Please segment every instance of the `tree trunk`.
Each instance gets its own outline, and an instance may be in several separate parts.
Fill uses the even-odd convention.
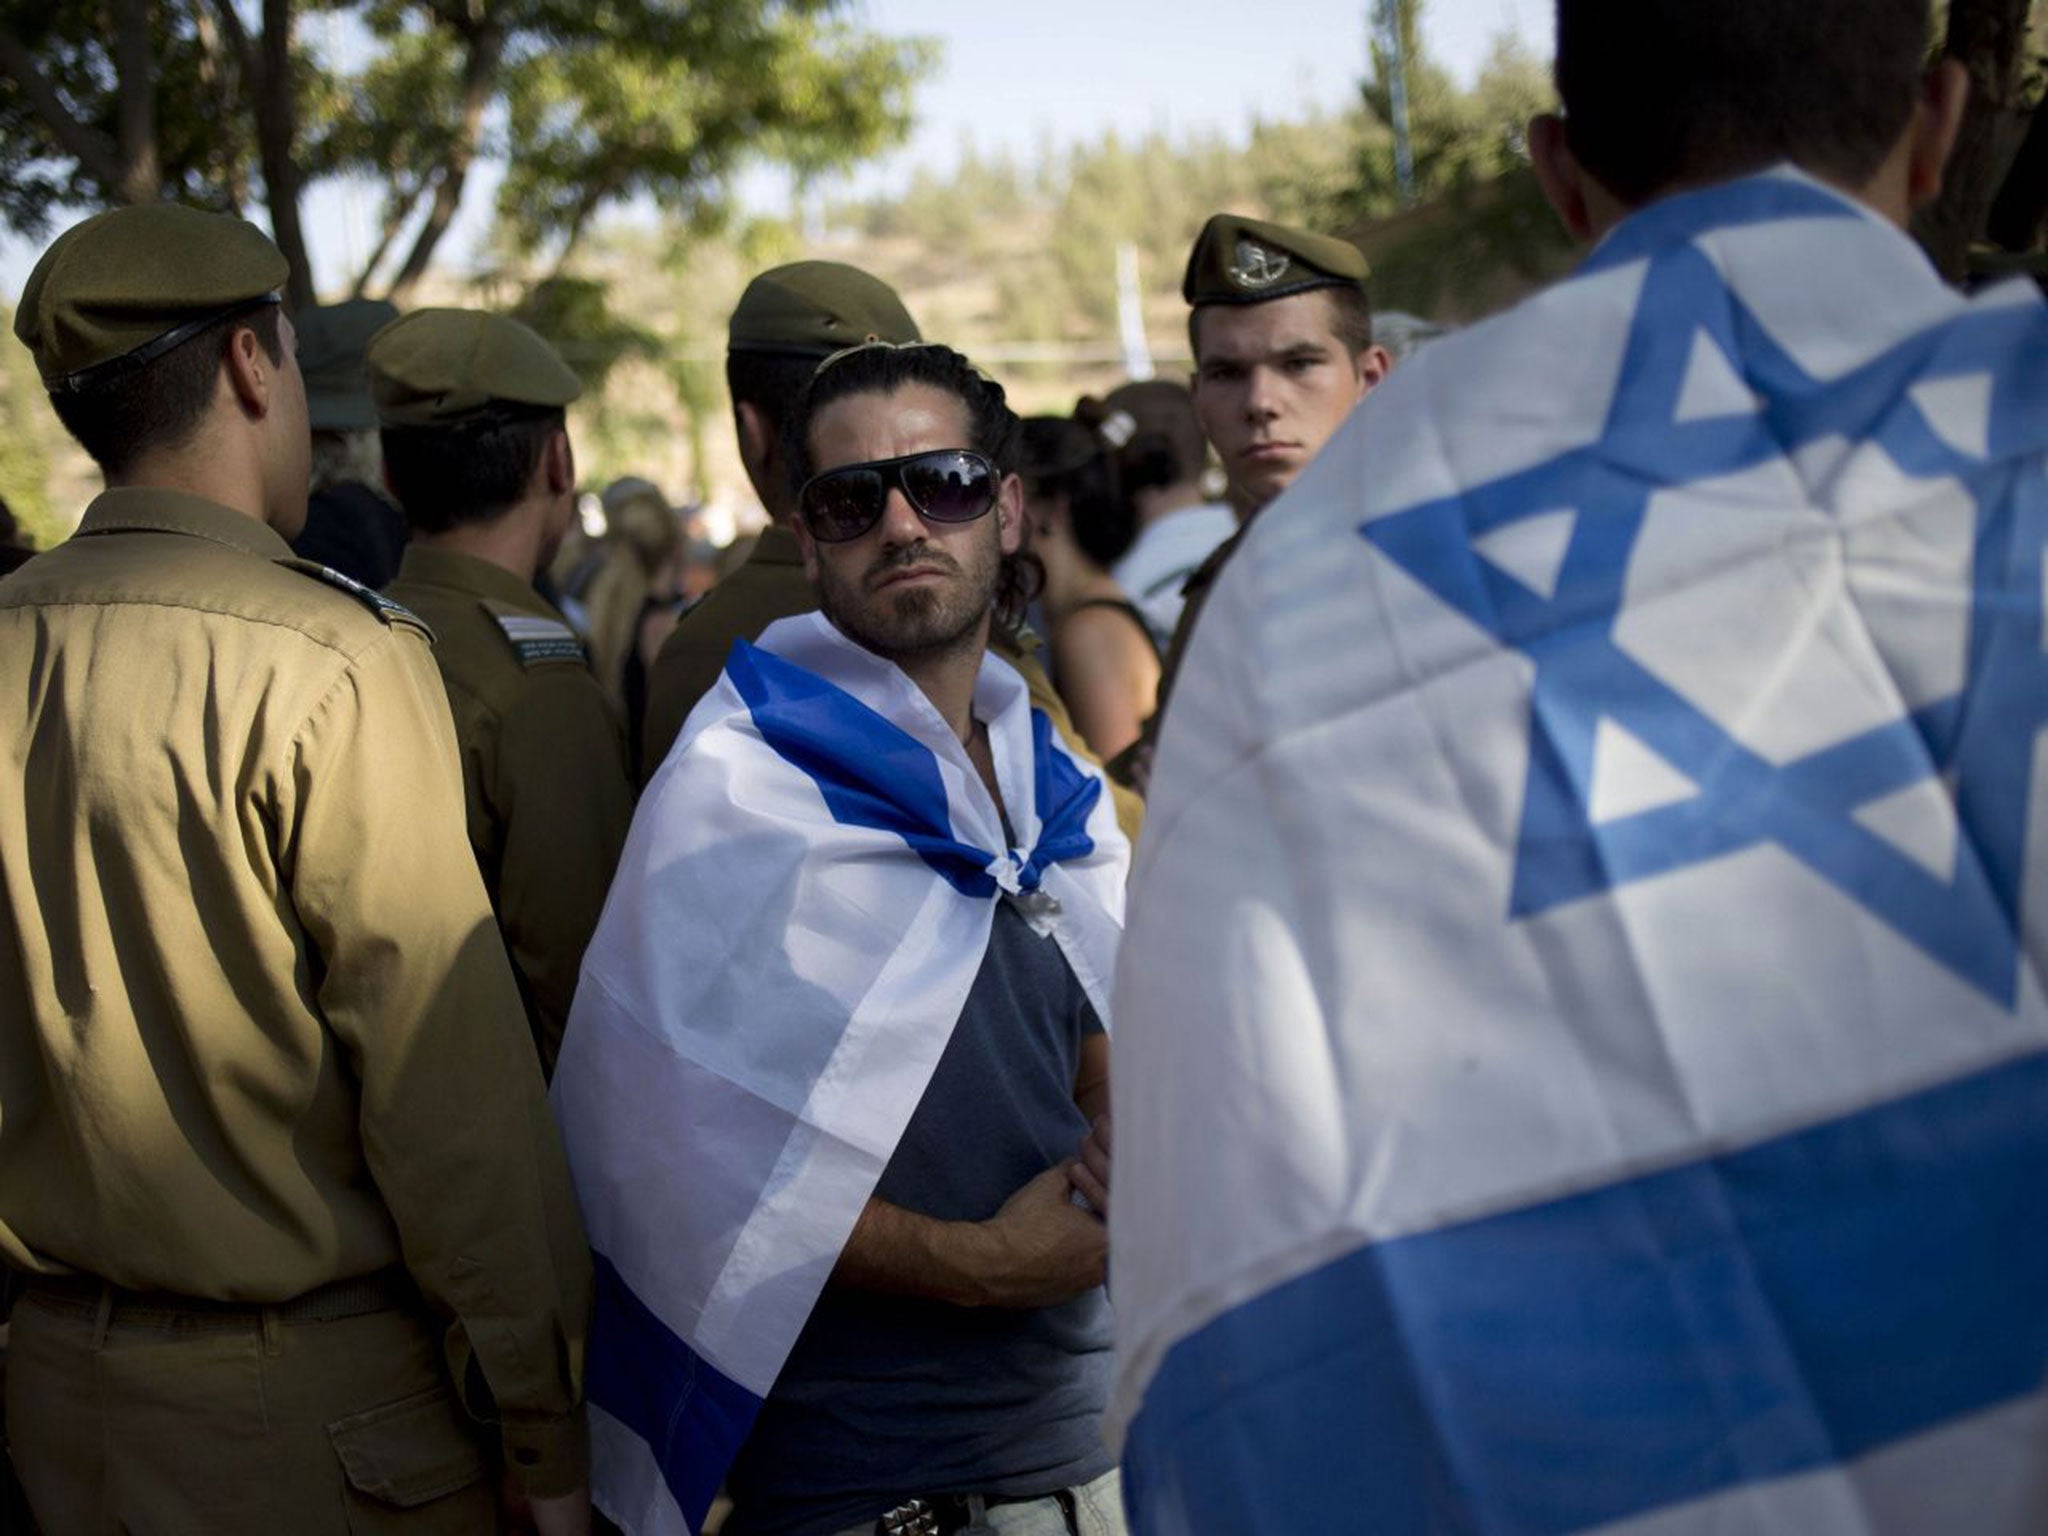
[[[615,189],[611,180],[594,180],[587,185],[567,223],[563,243],[545,281],[551,281],[563,276],[572,257],[597,210]]]
[[[201,84],[209,99],[222,102],[241,100],[244,59],[229,51],[213,12],[204,3],[193,7],[192,18],[201,53],[200,74]],[[236,143],[231,142],[222,155],[221,171],[231,210],[239,215],[249,205],[250,195],[245,160]]]
[[[1986,232],[1994,243],[2011,252],[2031,251],[2048,230],[2048,112],[2037,106],[2032,116],[2029,127],[1991,211]]]
[[[350,297],[357,299],[364,298],[374,274],[399,234],[426,187],[422,182],[399,191],[395,178],[387,193],[384,223],[376,244],[352,284]]]
[[[468,173],[480,141],[484,114],[495,92],[497,73],[506,38],[497,23],[487,20],[470,35],[464,70],[462,104],[456,140],[441,171],[430,211],[388,293],[393,302],[403,305],[431,262],[435,250],[459,208]]]
[[[112,190],[122,203],[133,204],[155,201],[163,194],[162,175],[158,148],[154,44],[150,0],[116,0],[114,7],[114,54],[117,82],[117,139],[121,178]]]
[[[285,294],[288,307],[296,311],[315,303],[315,291],[298,206],[302,180],[295,160],[296,124],[295,80],[292,69],[291,46],[294,23],[291,0],[263,0],[263,32],[259,42],[255,102],[259,155],[274,240],[290,265]]]
[[[1970,80],[1969,99],[1940,197],[1915,218],[1915,232],[1943,274],[1953,282],[1964,277],[1970,244],[1982,236],[1991,209],[2027,124],[2020,91],[2020,65],[2024,55],[2029,0],[1952,0],[1944,53],[1964,65]]]

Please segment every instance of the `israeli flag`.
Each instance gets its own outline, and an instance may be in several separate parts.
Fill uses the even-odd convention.
[[[1894,227],[1786,169],[1657,204],[1617,228],[1574,279],[1399,369],[1253,530],[1211,596],[1166,723],[1120,968],[1112,1266],[1119,1362],[1112,1417],[1138,1532],[2011,1536],[2048,1530],[2048,899],[2048,664],[2042,620],[2048,505],[2048,314],[2029,285],[1958,298]]]
[[[552,1091],[594,1256],[598,1290],[587,1365],[596,1504],[634,1536],[696,1531],[942,1056],[983,959],[997,899],[1014,899],[1035,927],[1052,935],[1105,1022],[1129,858],[1099,771],[1067,754],[1007,663],[985,659],[975,693],[1014,838],[959,741],[910,678],[812,613],[773,624],[755,646],[741,642],[643,797],[581,977]]]

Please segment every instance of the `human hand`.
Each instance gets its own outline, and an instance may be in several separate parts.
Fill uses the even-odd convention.
[[[989,1247],[982,1271],[984,1303],[1015,1308],[1040,1308],[1060,1304],[1105,1283],[1108,1235],[1102,1220],[1071,1203],[1074,1162],[1056,1165],[1022,1186],[981,1229]]]
[[[1085,1198],[1094,1211],[1106,1219],[1109,1211],[1109,1190],[1111,1178],[1112,1131],[1110,1115],[1104,1114],[1095,1118],[1088,1136],[1081,1143],[1077,1159],[1067,1165],[1071,1187]]]

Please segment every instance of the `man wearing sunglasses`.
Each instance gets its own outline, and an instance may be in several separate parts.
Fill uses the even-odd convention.
[[[599,1505],[630,1528],[667,1530],[696,1521],[729,1467],[732,1536],[826,1536],[882,1530],[1121,1533],[1118,1491],[1099,1433],[1109,1338],[1103,1217],[1109,1202],[1107,1011],[1128,857],[1098,769],[1067,751],[990,640],[1026,603],[1016,422],[999,387],[946,347],[871,344],[822,364],[793,415],[789,444],[799,545],[822,610],[781,621],[740,646],[649,786],[588,959],[556,1080],[556,1100],[599,1259],[592,1398],[602,1408]]]
[[[794,533],[785,421],[815,367],[829,355],[869,340],[900,343],[920,341],[919,329],[894,289],[863,270],[834,261],[804,261],[768,270],[751,280],[729,322],[727,375],[742,463],[771,520],[747,560],[687,612],[663,645],[650,673],[639,771],[645,783],[668,753],[692,708],[716,682],[736,639],[755,640],[773,621],[812,610],[817,601]],[[1038,638],[1020,626],[997,633],[994,647],[1023,675],[1035,706],[1044,711],[1070,750],[1087,753],[1060,699],[1034,654]],[[1142,802],[1128,791],[1112,785],[1119,824],[1133,840],[1142,821]]]

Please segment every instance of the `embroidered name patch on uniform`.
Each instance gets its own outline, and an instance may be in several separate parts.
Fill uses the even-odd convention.
[[[497,612],[493,617],[512,645],[522,664],[528,667],[555,662],[583,662],[585,658],[583,645],[573,630],[560,621],[539,616]]]

